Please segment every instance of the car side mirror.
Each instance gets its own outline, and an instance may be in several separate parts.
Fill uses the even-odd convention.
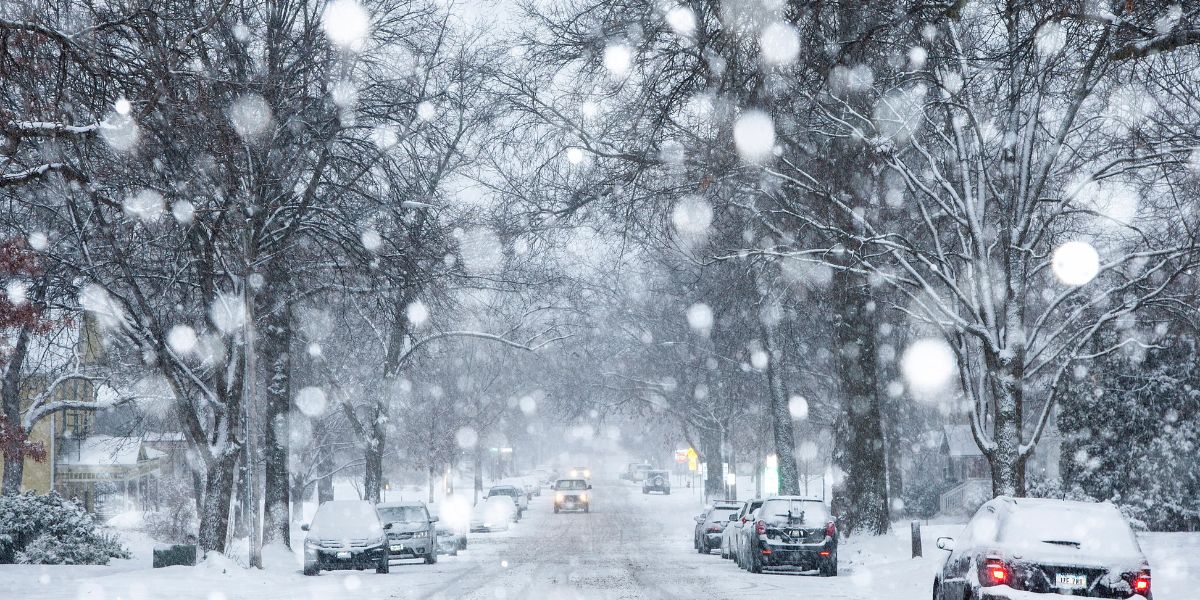
[[[587,487],[588,490],[592,489],[592,484],[588,484]]]
[[[383,525],[383,530],[388,530],[392,529],[393,525],[393,523],[392,522],[388,522]]]
[[[937,547],[942,550],[949,551],[953,551],[955,548],[955,540],[950,537],[939,537],[936,542]]]
[[[694,517],[694,521],[698,523],[703,523],[705,519],[704,515],[699,515]]]
[[[301,530],[304,531],[308,531],[310,530],[310,526],[307,524],[302,524],[301,526]]]
[[[433,523],[435,523],[439,521],[439,517],[438,516],[434,516],[430,518],[430,522]]]
[[[735,521],[738,519],[737,514],[738,513],[730,513],[728,517],[728,521],[733,522],[731,521]]]

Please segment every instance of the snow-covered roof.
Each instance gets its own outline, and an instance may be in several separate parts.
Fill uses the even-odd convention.
[[[60,447],[58,459],[59,463],[65,465],[120,466],[124,465],[133,466],[141,460],[154,459],[163,453],[150,449],[143,450],[141,438],[132,437],[120,437],[104,435],[92,435],[80,441],[66,441]]]
[[[973,436],[969,425],[946,425],[944,428],[944,433],[950,457],[967,457],[984,456]]]

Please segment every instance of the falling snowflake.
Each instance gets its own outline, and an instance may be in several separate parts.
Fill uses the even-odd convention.
[[[775,142],[775,134],[774,121],[767,113],[757,110],[747,110],[740,115],[735,123],[733,132],[735,145],[739,154],[745,162],[758,163],[765,161],[773,154]]]
[[[1069,241],[1056,248],[1052,257],[1051,269],[1056,277],[1063,283],[1070,286],[1082,286],[1093,280],[1099,274],[1099,255],[1091,244],[1081,241]]]
[[[366,10],[356,0],[334,0],[323,10],[321,26],[331,43],[346,50],[358,51],[364,48],[370,33],[370,17]]]

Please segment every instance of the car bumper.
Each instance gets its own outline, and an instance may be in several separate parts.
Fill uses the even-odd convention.
[[[393,541],[389,542],[389,556],[392,558],[415,558],[425,556],[430,548],[430,543],[428,539],[410,539]]]
[[[671,489],[669,486],[643,486],[643,492],[656,492],[669,493]]]
[[[835,549],[822,543],[820,544],[768,544],[762,545],[762,561],[764,566],[783,566],[798,567],[810,570],[819,568],[821,562],[832,557]],[[822,556],[823,551],[828,556]]]
[[[589,502],[585,501],[575,501],[565,500],[560,502],[558,501],[555,502],[555,509],[562,511],[580,511],[587,510],[589,506]]]
[[[388,556],[386,546],[377,546],[372,548],[360,549],[344,549],[322,548],[313,550],[305,549],[305,562],[324,570],[355,569],[375,567]]]
[[[1077,600],[1083,596],[1055,593],[1039,593],[1019,590],[1015,590],[1007,586],[993,586],[980,588],[980,600]],[[1122,600],[1149,600],[1149,597],[1138,594],[1134,594],[1127,596],[1122,596]]]

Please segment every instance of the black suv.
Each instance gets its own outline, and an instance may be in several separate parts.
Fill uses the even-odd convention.
[[[648,494],[653,491],[669,495],[671,491],[669,472],[664,470],[651,470],[646,473],[645,477],[642,481],[642,494]]]
[[[765,499],[756,512],[757,518],[744,524],[745,543],[738,549],[743,553],[742,566],[752,573],[760,573],[765,568],[798,568],[804,570],[817,570],[821,576],[836,576],[838,571],[837,558],[838,539],[836,526],[828,508],[821,500],[794,496],[773,496]]]

